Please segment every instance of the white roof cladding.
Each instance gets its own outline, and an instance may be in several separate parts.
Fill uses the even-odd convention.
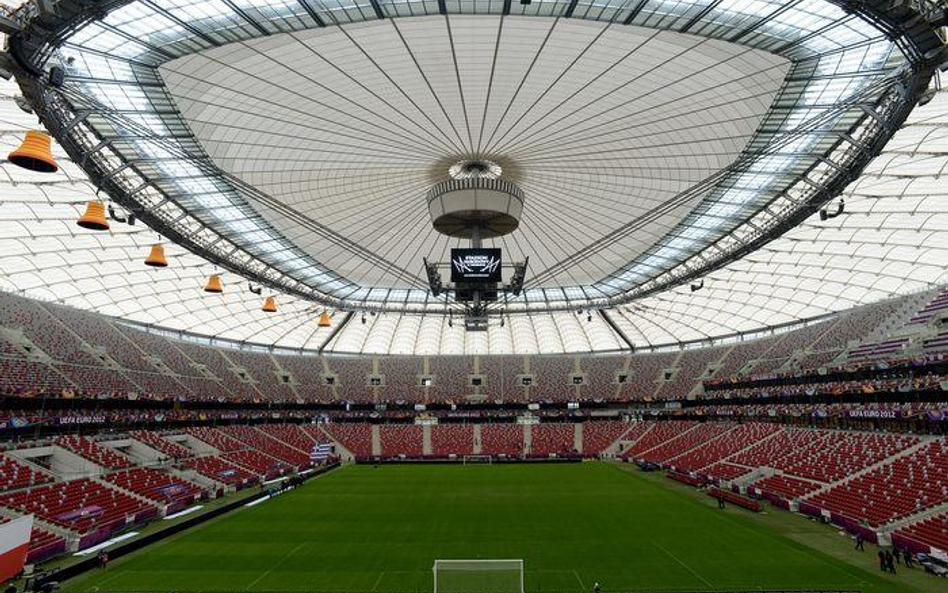
[[[528,5],[491,0],[485,2],[214,0],[133,0],[67,34],[57,56],[68,68],[69,101],[94,112],[76,127],[77,143],[113,140],[105,153],[135,164],[108,177],[131,191],[142,209],[184,239],[195,238],[209,256],[312,300],[350,307],[436,312],[445,305],[427,294],[420,257],[441,255],[452,244],[427,228],[422,203],[424,188],[461,156],[496,157],[528,192],[527,209],[521,229],[502,241],[510,260],[532,256],[526,291],[507,305],[509,311],[535,311],[631,299],[733,253],[825,194],[825,184],[859,161],[860,147],[881,128],[857,106],[881,101],[904,60],[900,49],[867,18],[824,0],[608,0],[602,3],[537,0]],[[227,174],[210,172],[197,161],[220,165]]]
[[[708,276],[703,289],[693,293],[686,287],[644,300],[636,309],[621,307],[607,312],[637,346],[660,345],[752,331],[839,311],[948,282],[948,183],[948,92],[942,92],[914,113],[864,175],[847,187],[845,215],[824,222],[815,216],[770,245]],[[214,297],[201,290],[213,266],[175,246],[167,245],[171,266],[158,271],[142,263],[157,235],[145,227],[114,223],[108,233],[83,230],[74,224],[95,189],[57,147],[61,171],[52,175],[27,172],[6,162],[0,163],[0,289],[121,318],[234,341],[291,348],[319,349],[333,329],[317,328],[319,309],[302,300],[278,294],[279,313],[270,316],[259,311],[263,298],[248,291],[245,280],[224,273],[225,293]],[[474,336],[442,315],[382,315],[353,318],[330,345],[339,352],[448,353],[513,353],[615,350],[625,345],[599,316],[559,313],[510,317],[502,328],[495,320],[488,332]],[[25,130],[36,127],[36,118],[21,112],[12,100],[16,85],[0,82],[0,149],[5,154],[18,145]],[[335,312],[334,325],[343,318]]]

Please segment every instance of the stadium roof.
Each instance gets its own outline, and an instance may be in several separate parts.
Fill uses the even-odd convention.
[[[789,324],[947,282],[948,218],[943,207],[948,99],[943,92],[917,111],[856,180],[848,183],[906,115],[928,80],[912,45],[891,43],[880,23],[822,1],[742,2],[507,3],[460,4],[419,3],[348,4],[155,0],[117,3],[101,18],[70,22],[60,40],[44,57],[67,67],[67,85],[56,93],[21,85],[70,154],[57,147],[62,172],[45,176],[5,164],[0,288],[152,325],[255,344],[349,352],[487,353],[616,350],[704,340]],[[512,260],[530,255],[532,285],[485,334],[468,334],[424,288],[420,257],[440,258],[452,243],[432,233],[422,196],[454,162],[473,155],[487,155],[524,189],[527,202],[522,228],[500,242]],[[68,157],[86,156],[86,169],[124,211],[134,211],[179,245],[166,244],[173,264],[162,271],[145,268],[141,261],[158,234],[141,223],[95,234],[73,224],[96,187]],[[36,120],[15,107],[15,84],[3,84],[4,149],[11,150]],[[339,333],[316,326],[318,313],[339,308],[358,313]],[[246,289],[247,278],[278,293],[279,313],[260,313],[261,297]],[[845,185],[845,214],[823,222],[815,212],[835,195]],[[200,289],[216,264],[225,271],[225,294],[211,297]],[[602,308],[607,315],[577,316],[575,311]],[[702,277],[703,289],[692,293],[687,280]],[[361,310],[389,311],[360,322]]]

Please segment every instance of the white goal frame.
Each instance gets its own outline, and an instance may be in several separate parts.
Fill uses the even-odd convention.
[[[462,458],[462,462],[465,466],[469,461],[472,462],[491,464],[493,463],[493,457],[490,455],[464,455]]]
[[[435,559],[433,567],[433,593],[442,593],[439,589],[438,577],[440,566],[452,564],[463,565],[484,565],[484,570],[506,570],[519,572],[519,591],[513,591],[509,593],[524,593],[524,564],[523,559]],[[489,563],[497,566],[504,564],[509,566],[502,568],[488,568]]]

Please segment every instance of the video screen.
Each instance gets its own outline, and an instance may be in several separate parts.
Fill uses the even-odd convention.
[[[456,283],[495,283],[501,281],[501,248],[464,248],[464,249],[451,249],[451,282]]]

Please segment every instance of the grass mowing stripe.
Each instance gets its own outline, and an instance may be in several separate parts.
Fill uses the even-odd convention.
[[[583,577],[602,583],[603,591],[740,589],[750,583],[772,589],[860,589],[865,593],[916,593],[915,589],[904,587],[789,539],[739,512],[714,510],[700,500],[633,472],[617,471],[611,464],[594,462],[562,465],[349,466],[261,505],[247,508],[176,537],[173,541],[116,559],[108,572],[93,571],[63,584],[66,591],[176,591],[182,593],[205,591],[375,593],[431,592],[431,568],[436,558],[523,558],[525,565],[525,589],[530,593],[574,593],[586,589]]]

